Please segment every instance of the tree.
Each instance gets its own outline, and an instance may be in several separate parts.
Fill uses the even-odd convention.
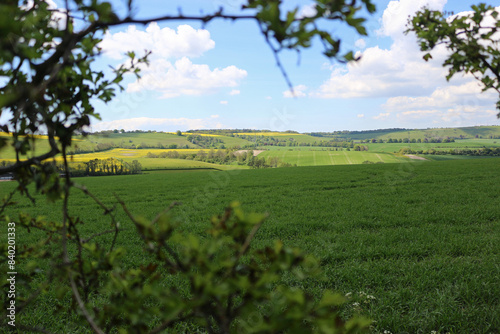
[[[500,21],[498,9],[483,3],[478,5],[473,5],[471,14],[465,15],[454,15],[447,17],[445,13],[430,10],[425,8],[417,13],[409,22],[408,32],[413,31],[417,35],[421,50],[427,52],[423,57],[427,61],[432,58],[431,52],[439,45],[444,45],[450,54],[442,65],[448,67],[449,71],[446,79],[450,80],[456,73],[471,73],[483,86],[483,91],[495,90],[499,95],[496,108],[500,110],[500,53],[498,41],[498,35],[500,31]],[[500,118],[500,112],[496,115]]]
[[[179,130],[178,129],[176,133],[177,135],[178,136],[182,136],[182,132]]]
[[[281,0],[249,0],[240,14],[226,14],[223,8],[213,13],[187,17],[181,13],[144,19],[133,18],[134,0],[127,1],[127,11],[123,16],[107,1],[66,0],[64,8],[56,8],[42,0],[5,0],[0,3],[0,77],[7,79],[0,83],[0,116],[8,121],[0,124],[0,130],[12,136],[0,138],[0,149],[14,148],[17,157],[13,164],[0,167],[0,174],[14,172],[19,186],[0,204],[0,221],[47,234],[37,245],[31,245],[23,250],[22,257],[35,259],[50,255],[54,264],[49,274],[30,280],[31,275],[26,275],[26,283],[34,293],[25,299],[33,305],[42,290],[57,284],[56,295],[63,300],[69,293],[73,302],[68,304],[97,334],[112,331],[142,333],[150,331],[156,333],[185,322],[204,328],[208,331],[225,333],[238,331],[242,318],[262,309],[263,304],[276,297],[276,308],[270,310],[260,327],[246,329],[250,331],[273,332],[290,328],[298,332],[329,332],[335,327],[341,332],[351,332],[367,324],[360,321],[344,322],[337,313],[341,297],[326,292],[319,303],[302,291],[283,286],[272,290],[279,282],[276,278],[284,272],[297,271],[308,263],[303,254],[279,244],[260,250],[250,249],[250,244],[264,216],[246,215],[234,204],[222,216],[213,219],[212,238],[200,239],[193,235],[179,235],[175,225],[164,211],[151,221],[140,219],[129,212],[125,203],[116,197],[116,202],[127,214],[144,242],[148,264],[128,270],[119,266],[119,259],[124,253],[115,243],[120,227],[114,216],[117,208],[107,206],[84,187],[71,180],[68,151],[76,135],[85,135],[92,119],[99,119],[92,104],[96,99],[108,103],[122,87],[123,76],[130,72],[140,76],[138,65],[148,63],[148,51],[143,56],[128,52],[129,60],[113,70],[110,77],[93,67],[100,52],[100,38],[110,27],[130,23],[146,24],[153,21],[192,20],[206,23],[218,19],[255,21],[290,87],[292,86],[278,56],[282,50],[300,50],[310,46],[314,38],[321,39],[326,57],[346,61],[354,60],[353,52],[340,53],[341,40],[330,35],[331,25],[336,22],[345,23],[362,35],[367,34],[360,13],[364,10],[372,13],[376,10],[371,0],[315,1],[315,15],[298,17],[298,8],[283,12]],[[31,198],[29,184],[52,200],[62,200],[61,222],[48,222],[42,217],[32,217],[25,211],[17,221],[5,214],[16,191]],[[98,231],[90,235],[80,235],[80,217],[71,217],[68,203],[71,189],[78,190],[93,199],[111,221],[111,230]],[[190,299],[176,289],[165,289],[161,278],[170,272],[191,283]],[[45,134],[49,149],[44,152],[34,151],[36,134]],[[57,156],[62,156],[64,177],[60,178],[56,167],[45,162]],[[97,237],[111,233],[115,241],[109,245],[100,244]],[[95,173],[99,167],[96,160],[85,165],[89,173]],[[2,244],[0,264],[7,264],[6,244]],[[17,328],[25,332],[35,329],[17,323]],[[134,160],[130,168],[140,173],[140,165]],[[256,281],[245,281],[247,273],[251,273]],[[57,247],[55,252],[47,252],[48,245]],[[31,269],[33,274],[39,269],[36,263]],[[242,261],[245,255],[256,261]],[[2,326],[9,319],[2,314]],[[152,318],[158,325],[151,329]],[[107,297],[96,301],[98,295]]]

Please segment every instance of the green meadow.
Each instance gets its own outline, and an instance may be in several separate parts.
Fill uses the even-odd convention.
[[[246,211],[267,212],[269,217],[256,236],[254,246],[269,245],[278,238],[287,245],[298,247],[316,256],[321,264],[323,276],[299,281],[290,281],[284,276],[284,283],[303,287],[315,295],[325,288],[330,288],[348,296],[343,315],[362,314],[373,319],[371,333],[500,333],[500,327],[500,206],[500,158],[451,161],[345,166],[300,167],[231,171],[156,171],[138,175],[76,178],[74,181],[85,185],[106,204],[115,203],[114,193],[124,200],[134,214],[152,218],[172,202],[179,201],[183,204],[172,211],[183,222],[181,228],[194,233],[203,233],[209,226],[209,217],[222,213],[227,204],[238,199]],[[54,287],[43,293],[38,303],[18,314],[18,319],[62,334],[68,315],[59,312],[54,317],[46,315],[54,306]],[[94,202],[74,189],[70,203],[70,214],[79,216],[83,219],[82,236],[109,229],[109,222]],[[127,251],[122,266],[143,265],[143,248],[131,222],[120,212],[118,218],[123,228],[116,242]],[[50,204],[40,195],[36,195],[37,205],[32,205],[26,198],[16,197],[17,205],[8,209],[8,215],[17,216],[19,210],[57,220],[61,220],[60,203]],[[17,239],[25,245],[37,241],[39,236],[35,230],[30,233],[19,230]],[[13,182],[2,182],[0,186],[0,196],[5,195],[16,186]],[[111,235],[98,236],[100,242],[111,242]],[[73,333],[88,333],[82,330]]]
[[[361,164],[364,162],[369,161],[375,163],[396,163],[408,161],[408,158],[395,156],[396,155],[385,153],[381,153],[346,151],[347,150],[339,151],[307,150],[292,150],[282,149],[278,150],[264,151],[258,155],[259,158],[278,157],[281,161],[289,163],[293,165],[302,166],[314,166],[337,165]]]
[[[219,149],[247,149],[264,150],[258,157],[267,158],[278,157],[282,162],[300,166],[319,166],[360,164],[368,162],[377,163],[394,163],[405,162],[409,159],[397,154],[402,148],[410,148],[414,150],[430,150],[447,151],[455,149],[475,149],[500,147],[500,130],[500,126],[478,126],[480,127],[415,130],[403,131],[394,129],[353,132],[347,132],[340,134],[324,134],[320,137],[306,134],[282,132],[256,132],[240,133],[229,130],[211,130],[216,133],[206,133],[202,130],[181,134],[151,131],[145,132],[121,132],[117,130],[75,137],[72,146],[73,160],[80,162],[96,159],[116,158],[128,162],[137,159],[145,170],[160,169],[213,169],[224,170],[234,168],[247,168],[247,166],[229,165],[221,165],[193,160],[171,159],[154,159],[145,157],[148,152],[159,154],[176,148],[183,153],[196,153],[200,150]],[[456,139],[453,143],[361,143],[367,139],[385,140],[391,139],[430,139],[435,138],[443,139],[447,137]],[[318,147],[320,142],[330,140],[353,140],[344,144],[351,146],[350,150],[331,147]],[[32,148],[35,154],[45,153],[50,149],[46,139],[38,138]],[[12,162],[15,158],[14,150],[4,149],[0,151],[0,162],[4,160]],[[214,143],[192,142],[188,140],[189,136],[209,137],[218,140]],[[472,157],[450,156],[424,156],[430,160],[457,160]],[[369,151],[353,151],[355,145],[365,146]],[[7,137],[5,133],[0,133],[0,137]],[[297,144],[309,145],[311,146],[293,146]],[[277,142],[286,146],[277,146]],[[21,156],[22,160],[28,156]]]
[[[368,145],[369,151],[393,153],[394,152],[399,152],[400,149],[405,148],[410,148],[414,150],[427,150],[431,149],[440,150],[467,149],[478,149],[486,147],[494,148],[495,147],[500,147],[500,139],[459,139],[454,142],[448,143],[363,143],[359,145]]]

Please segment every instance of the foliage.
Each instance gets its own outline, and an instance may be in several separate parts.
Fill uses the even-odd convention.
[[[203,148],[225,148],[222,140],[216,137],[208,136],[192,135],[188,135],[187,138],[188,141]]]
[[[499,93],[497,107],[500,111],[500,51],[498,47],[498,38],[500,31],[500,22],[499,13],[495,7],[483,3],[472,6],[472,13],[464,15],[454,15],[447,18],[444,13],[427,9],[420,11],[410,20],[408,31],[415,32],[419,40],[421,50],[427,52],[424,56],[425,61],[432,58],[431,51],[439,45],[444,45],[450,54],[442,65],[450,68],[446,79],[450,80],[456,73],[470,73],[483,84],[483,91],[492,89]]]
[[[500,148],[498,147],[496,148],[469,149],[460,149],[438,150],[434,149],[422,150],[417,150],[409,148],[404,148],[400,149],[399,154],[420,154],[443,155],[450,155],[473,156],[500,156]]]

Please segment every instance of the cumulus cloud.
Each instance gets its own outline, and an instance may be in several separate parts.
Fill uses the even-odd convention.
[[[143,54],[145,49],[151,51],[155,57],[167,58],[194,57],[199,57],[205,52],[215,47],[215,42],[211,39],[209,31],[202,29],[195,29],[188,25],[182,25],[178,26],[177,31],[170,28],[160,28],[158,24],[154,22],[149,24],[145,31],[138,30],[135,25],[130,25],[125,32],[118,32],[113,34],[108,31],[100,44],[103,50],[105,55],[115,59],[123,59],[125,53],[129,51],[133,51],[137,54]]]
[[[363,114],[358,114],[357,117],[359,118],[363,118],[366,116]]]
[[[382,120],[387,119],[390,115],[390,113],[381,113],[378,115],[373,117],[373,119],[378,120]]]
[[[224,68],[211,69],[207,64],[195,64],[189,59],[201,56],[205,52],[215,47],[215,42],[211,39],[209,31],[202,29],[195,29],[188,25],[180,25],[176,30],[168,28],[160,28],[157,23],[152,23],[143,31],[139,30],[134,26],[129,26],[125,32],[106,33],[100,45],[107,56],[122,61],[126,60],[124,54],[129,51],[133,51],[140,56],[146,50],[152,51],[149,66],[139,65],[141,69],[141,78],[127,85],[127,92],[136,92],[147,90],[160,92],[162,98],[170,98],[185,95],[195,96],[215,93],[222,88],[238,86],[241,80],[247,76],[247,72],[232,65]]]
[[[382,26],[378,34],[392,38],[393,43],[389,49],[382,49],[377,46],[369,48],[358,54],[362,56],[361,61],[348,63],[347,67],[334,66],[330,78],[312,95],[324,98],[352,98],[375,97],[387,97],[403,95],[409,92],[413,94],[422,95],[431,93],[436,84],[445,84],[445,76],[446,72],[439,61],[431,62],[425,62],[422,58],[422,54],[419,50],[415,35],[405,35],[404,30],[409,16],[425,5],[428,5],[431,9],[442,10],[446,0],[403,0],[390,2],[382,17]],[[437,53],[444,56],[443,49]]]
[[[240,90],[233,89],[233,90],[228,94],[233,96],[235,95],[239,95],[241,93]]]
[[[128,85],[127,92],[136,92],[144,90],[152,90],[162,92],[162,98],[167,98],[176,97],[182,95],[196,95],[211,94],[224,87],[234,87],[238,85],[240,81],[247,76],[247,72],[234,66],[229,66],[222,69],[216,68],[212,71],[208,65],[203,65],[193,64],[188,58],[184,57],[173,64],[165,59],[158,59],[150,64],[149,67],[143,67],[141,79]]]
[[[229,104],[228,103],[228,101],[224,100],[220,101],[220,104],[225,105]]]
[[[145,130],[168,131],[175,131],[179,129],[185,130],[211,128],[219,128],[223,126],[218,120],[218,115],[213,115],[208,118],[200,118],[196,119],[184,118],[155,118],[143,117],[101,122],[92,125],[92,131],[97,131],[117,129],[134,130]]]
[[[361,38],[361,39],[356,40],[354,45],[355,45],[356,48],[360,49],[364,49],[366,46],[366,42],[365,40]]]
[[[429,96],[414,97],[408,96],[401,96],[389,98],[383,106],[387,111],[396,112],[418,108],[423,109],[446,108],[450,106],[468,106],[472,105],[479,106],[490,106],[496,95],[492,92],[482,92],[482,89],[479,83],[475,81],[470,81],[465,84],[439,87]]]
[[[429,117],[439,121],[456,120],[458,114],[464,120],[474,111],[479,118],[490,114],[496,101],[493,93],[482,93],[477,81],[471,75],[456,76],[448,83],[445,78],[449,71],[441,65],[449,53],[442,45],[433,51],[433,60],[426,62],[422,59],[423,54],[420,50],[414,34],[404,35],[408,18],[424,6],[434,10],[443,10],[447,0],[391,0],[383,14],[378,34],[392,39],[392,45],[387,49],[377,46],[364,49],[360,62],[352,62],[345,66],[334,66],[331,70],[330,78],[309,95],[321,98],[387,98],[386,103],[382,105],[383,112],[371,118],[378,120],[393,118],[401,121]],[[361,49],[363,42],[356,46]]]
[[[293,92],[292,90],[288,90],[283,92],[283,96],[286,98],[303,97],[307,96],[306,95],[305,91],[308,89],[307,86],[303,85],[298,85],[294,87],[293,88]]]

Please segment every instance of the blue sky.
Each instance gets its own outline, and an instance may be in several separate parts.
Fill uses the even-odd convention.
[[[321,54],[321,45],[318,41],[298,57],[294,51],[281,53],[281,59],[295,88],[296,97],[292,97],[269,49],[253,21],[215,21],[203,27],[197,22],[184,21],[115,27],[105,36],[102,45],[105,52],[97,64],[104,69],[110,64],[116,66],[125,61],[123,54],[128,50],[133,50],[140,54],[145,48],[153,51],[150,67],[143,70],[143,78],[139,81],[130,75],[125,82],[126,91],[118,95],[115,100],[107,105],[95,103],[103,121],[93,121],[92,130],[116,129],[170,131],[209,128],[248,128],[278,130],[295,130],[300,132],[373,129],[399,127],[412,128],[445,127],[480,125],[498,125],[495,108],[495,94],[483,92],[473,78],[460,76],[448,83],[444,78],[446,73],[441,64],[447,52],[443,49],[436,50],[434,62],[423,62],[414,36],[402,34],[408,16],[426,3],[432,8],[458,13],[467,10],[467,1],[425,0],[409,0],[391,1],[376,1],[377,13],[367,18],[368,37],[361,36],[341,25],[329,27],[333,34],[342,37],[344,48],[359,52],[362,56],[360,63],[345,65],[330,61]],[[145,18],[175,13],[180,6],[185,14],[211,13],[221,5],[229,12],[238,12],[242,0],[180,1],[147,0],[136,2],[136,17]],[[289,8],[298,7],[307,13],[312,1],[290,1],[285,2]]]

